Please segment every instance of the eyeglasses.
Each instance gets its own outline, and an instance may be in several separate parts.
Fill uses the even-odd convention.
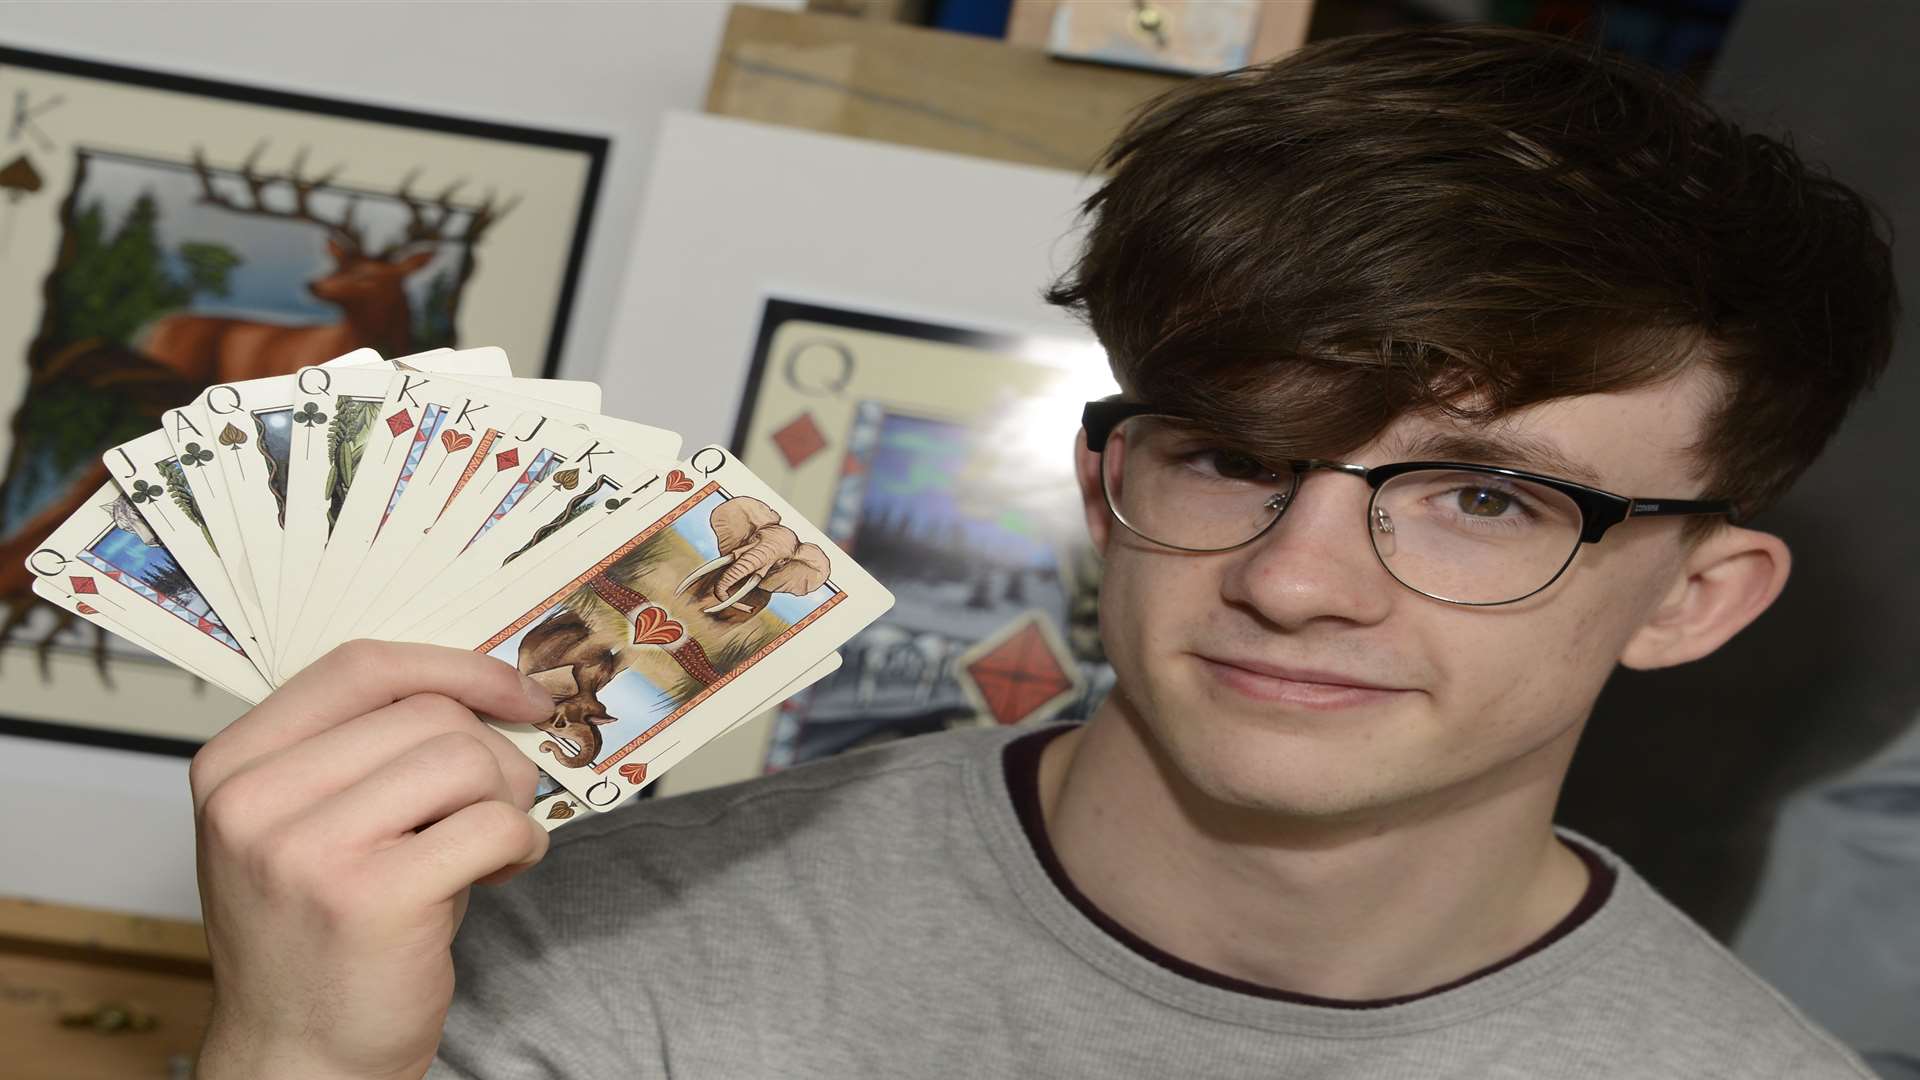
[[[1401,584],[1432,599],[1465,606],[1494,606],[1521,601],[1547,588],[1568,568],[1583,543],[1597,543],[1611,527],[1631,517],[1733,514],[1731,502],[1625,497],[1570,481],[1502,467],[1443,461],[1398,462],[1374,467],[1317,459],[1264,463],[1193,419],[1167,414],[1137,402],[1088,402],[1082,415],[1089,450],[1100,456],[1103,491],[1114,516],[1135,535],[1164,547],[1193,552],[1223,552],[1251,543],[1274,525],[1293,501],[1304,473],[1324,469],[1359,477],[1373,490],[1366,517],[1372,546],[1383,567]]]

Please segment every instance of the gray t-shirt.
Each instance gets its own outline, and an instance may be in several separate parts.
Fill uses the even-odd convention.
[[[641,804],[561,829],[544,863],[502,888],[477,889],[454,950],[458,986],[431,1078],[485,1080],[532,1078],[1059,1077],[1282,1077],[1300,1080],[1424,1080],[1872,1078],[1858,1059],[1766,985],[1608,850],[1565,831],[1613,870],[1613,886],[1590,914],[1539,948],[1454,987],[1382,1007],[1334,1007],[1239,991],[1159,961],[1106,929],[1061,890],[1020,822],[1002,751],[1024,730],[971,730],[907,740],[734,786]]]

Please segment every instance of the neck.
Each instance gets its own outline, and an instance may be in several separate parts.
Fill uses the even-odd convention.
[[[1209,801],[1159,756],[1148,732],[1116,692],[1086,725],[1052,740],[1040,760],[1039,793],[1048,836],[1069,878],[1096,907],[1142,939],[1182,960],[1236,979],[1297,994],[1351,1001],[1400,997],[1444,985],[1504,960],[1544,935],[1573,910],[1587,887],[1586,867],[1552,834],[1551,815],[1579,727],[1506,772],[1407,804],[1333,821],[1302,821]]]
[[[389,356],[403,355],[410,350],[412,335],[408,306],[403,296],[384,302],[372,302],[360,303],[343,309],[344,322],[358,342]]]

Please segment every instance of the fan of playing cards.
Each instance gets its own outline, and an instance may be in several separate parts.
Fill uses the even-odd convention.
[[[104,454],[112,478],[29,559],[36,594],[253,703],[333,647],[354,637],[417,641],[482,651],[507,661],[554,694],[555,713],[536,728],[494,725],[544,771],[533,817],[549,830],[578,813],[616,807],[703,744],[835,670],[841,645],[891,606],[893,596],[722,447],[706,447],[680,463],[677,433],[599,415],[600,387],[588,382],[515,378],[501,349],[438,350],[389,361],[367,348],[288,375],[217,385],[162,417],[163,427]]]

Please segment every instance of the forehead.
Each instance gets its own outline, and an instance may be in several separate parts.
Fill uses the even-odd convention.
[[[1486,423],[1467,423],[1441,416],[1418,414],[1400,417],[1354,458],[1366,464],[1415,459],[1461,460],[1512,467],[1565,478],[1631,496],[1681,496],[1694,493],[1701,472],[1692,452],[1703,431],[1717,389],[1713,379],[1697,369],[1670,381],[1626,391],[1568,397],[1533,405]]]

